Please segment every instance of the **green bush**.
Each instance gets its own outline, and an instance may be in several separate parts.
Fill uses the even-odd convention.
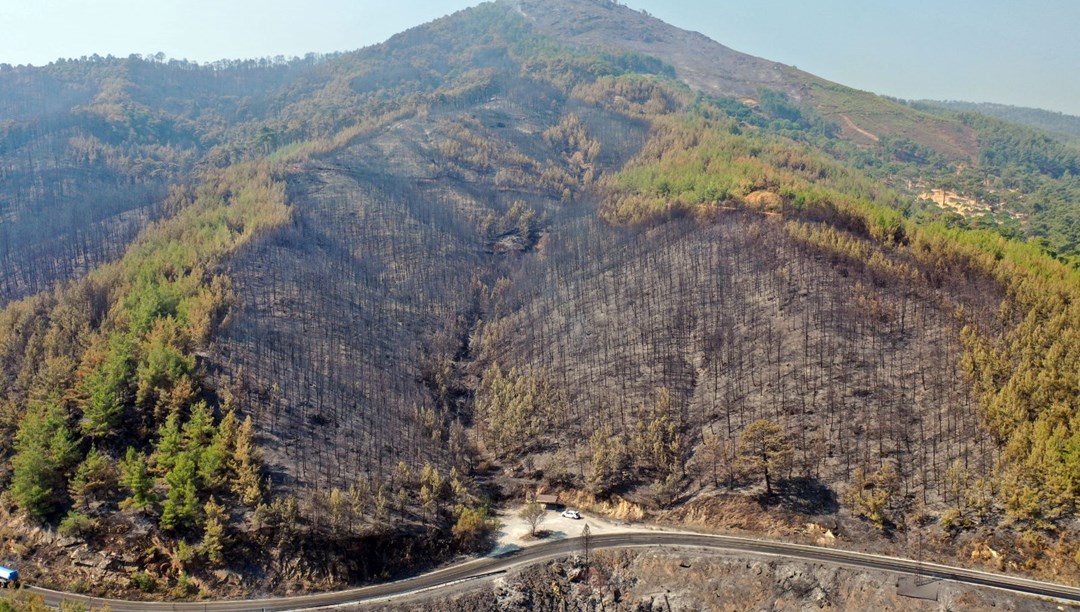
[[[73,510],[68,512],[62,520],[59,526],[59,531],[62,535],[72,537],[87,537],[91,535],[95,532],[99,525],[97,520],[79,512]]]
[[[153,593],[157,588],[157,581],[153,576],[145,572],[136,572],[131,575],[130,579],[133,586],[146,593]]]

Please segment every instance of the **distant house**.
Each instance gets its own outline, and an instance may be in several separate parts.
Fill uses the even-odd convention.
[[[534,501],[543,505],[548,509],[552,509],[559,506],[558,494],[537,494]]]

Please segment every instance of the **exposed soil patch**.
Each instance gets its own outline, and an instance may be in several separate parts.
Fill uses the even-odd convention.
[[[859,127],[845,114],[841,114],[840,117],[844,125],[844,127],[859,134],[873,142],[879,142],[880,138],[876,135]]]
[[[965,216],[970,216],[980,214],[988,214],[993,212],[991,207],[985,204],[979,202],[975,199],[965,197],[957,193],[941,189],[932,189],[919,194],[920,198],[929,200],[942,207],[956,212]]]

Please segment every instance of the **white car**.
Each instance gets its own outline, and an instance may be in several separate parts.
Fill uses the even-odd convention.
[[[576,520],[582,518],[580,514],[576,510],[570,509],[565,509],[561,514],[562,517]]]

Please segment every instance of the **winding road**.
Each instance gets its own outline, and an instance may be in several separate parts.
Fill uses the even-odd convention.
[[[130,601],[94,598],[27,586],[27,592],[43,596],[48,605],[56,607],[64,600],[83,603],[96,609],[106,604],[115,612],[169,611],[184,612],[248,612],[298,610],[348,604],[359,604],[429,590],[435,596],[439,588],[504,572],[514,567],[530,564],[583,550],[583,540],[579,537],[542,543],[507,555],[472,560],[405,580],[336,592],[300,596],[242,600],[175,603]],[[1032,580],[1024,578],[891,557],[796,544],[729,536],[681,533],[648,532],[593,535],[589,539],[590,550],[635,547],[664,547],[742,552],[906,574],[916,574],[970,585],[995,588],[1080,603],[1080,588]]]

